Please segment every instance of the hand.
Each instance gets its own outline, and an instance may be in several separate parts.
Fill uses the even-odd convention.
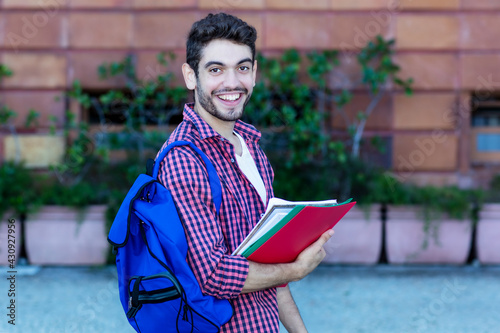
[[[326,252],[323,247],[326,242],[331,238],[334,232],[331,228],[321,235],[319,239],[301,252],[293,263],[297,272],[297,281],[303,278],[313,271],[321,262],[325,256]]]
[[[301,252],[293,263],[269,264],[263,264],[249,261],[249,267],[248,274],[241,293],[247,293],[266,289],[287,283],[293,281],[298,281],[307,275],[316,268],[326,255],[323,245],[330,239],[334,231],[330,229],[323,234],[319,239]]]

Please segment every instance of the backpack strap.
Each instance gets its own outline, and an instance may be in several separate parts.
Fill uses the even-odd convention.
[[[152,177],[156,179],[158,178],[159,168],[161,163],[171,149],[175,147],[184,146],[188,146],[195,150],[202,159],[207,169],[209,180],[210,185],[214,200],[217,215],[219,214],[220,208],[222,201],[222,192],[220,179],[213,165],[208,158],[205,153],[191,142],[187,141],[175,141],[162,150],[158,156],[155,161],[154,166],[152,173]]]

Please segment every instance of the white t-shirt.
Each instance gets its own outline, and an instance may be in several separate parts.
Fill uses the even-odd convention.
[[[263,202],[265,204],[267,199],[265,186],[256,166],[255,162],[249,151],[244,139],[238,134],[235,132],[233,133],[239,138],[242,148],[242,155],[234,154],[236,155],[236,159],[240,169],[245,175],[257,191]]]

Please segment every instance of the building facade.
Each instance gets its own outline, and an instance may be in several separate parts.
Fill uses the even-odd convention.
[[[401,66],[403,78],[413,78],[414,95],[407,98],[402,91],[394,90],[383,99],[368,122],[366,134],[383,136],[388,141],[388,166],[400,180],[428,184],[459,184],[463,186],[486,183],[491,175],[500,171],[500,57],[500,0],[322,0],[296,1],[271,0],[0,0],[0,62],[13,70],[14,75],[1,81],[0,101],[19,113],[14,123],[19,132],[17,144],[7,128],[0,131],[0,156],[4,159],[13,158],[16,144],[21,147],[22,155],[32,167],[44,167],[58,159],[64,149],[64,136],[50,134],[51,119],[57,118],[56,126],[61,128],[67,106],[62,96],[75,79],[79,79],[85,89],[98,90],[123,85],[119,80],[99,80],[96,67],[104,62],[117,61],[129,54],[136,55],[138,75],[145,78],[157,72],[156,55],[162,51],[171,51],[178,55],[177,60],[169,66],[180,79],[180,66],[185,56],[184,46],[186,34],[192,23],[210,12],[223,11],[235,14],[256,27],[259,33],[257,48],[265,53],[274,54],[290,48],[306,51],[314,49],[339,49],[343,63],[342,70],[348,74],[357,70],[352,59],[357,51],[378,34],[396,40],[396,62]],[[23,120],[32,108],[41,114],[37,130],[25,130]],[[356,104],[366,102],[367,95],[359,90],[350,108],[356,109]]]

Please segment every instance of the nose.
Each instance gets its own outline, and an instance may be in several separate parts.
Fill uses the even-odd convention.
[[[237,72],[234,70],[228,70],[226,73],[226,75],[224,80],[224,84],[225,88],[228,88],[233,89],[239,87],[239,81]]]

